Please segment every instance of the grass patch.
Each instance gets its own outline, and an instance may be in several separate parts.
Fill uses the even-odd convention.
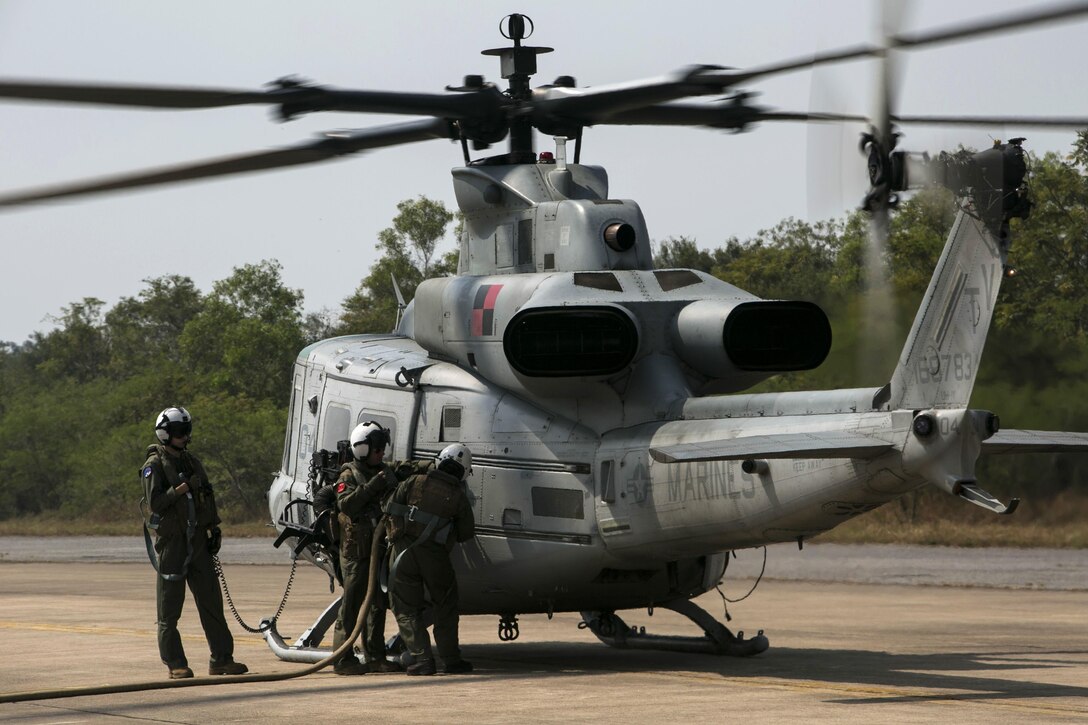
[[[1018,510],[1010,516],[997,515],[939,491],[922,489],[849,521],[826,533],[820,535],[813,541],[843,543],[884,543],[981,547],[989,546],[1067,548],[1088,548],[1088,496],[1066,492],[1046,499],[1029,499],[1022,501]]]
[[[1047,526],[1036,522],[1018,524],[965,522],[947,519],[901,523],[879,510],[851,521],[815,538],[815,542],[909,544],[969,547],[985,547],[996,546],[1026,548],[1030,547],[1049,548],[1088,548],[1088,532],[1084,525]]]

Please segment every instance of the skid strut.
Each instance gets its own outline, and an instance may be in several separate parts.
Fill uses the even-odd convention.
[[[338,615],[341,598],[337,598],[326,608],[318,618],[296,641],[293,645],[288,645],[278,632],[274,623],[263,631],[263,635],[272,652],[281,660],[290,662],[313,663],[320,661],[332,653],[332,647],[319,647],[327,631],[334,625]]]
[[[328,606],[309,628],[304,631],[293,644],[288,645],[272,621],[262,620],[262,627],[268,621],[269,625],[262,633],[272,652],[280,659],[287,662],[314,663],[323,659],[333,652],[332,646],[321,646],[327,634],[335,624],[342,599],[338,597]],[[405,649],[396,627],[394,619],[393,635],[387,638],[385,645],[388,658],[404,663]],[[433,623],[433,611],[429,607],[423,611],[422,620],[424,627],[430,627]],[[362,660],[366,655],[359,655]]]
[[[704,631],[704,637],[647,634],[644,628],[629,627],[615,612],[582,612],[583,625],[607,645],[622,649],[646,649],[691,652],[736,656],[752,656],[765,651],[770,643],[761,629],[754,638],[745,639],[742,631],[734,634],[707,612],[689,600],[677,599],[658,605],[686,616]]]

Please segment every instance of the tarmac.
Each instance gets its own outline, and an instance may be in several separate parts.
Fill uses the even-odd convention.
[[[612,649],[601,644],[569,613],[521,616],[518,640],[498,642],[496,616],[462,617],[462,649],[477,668],[474,674],[413,678],[398,674],[340,677],[328,671],[286,682],[237,684],[0,704],[0,721],[23,723],[143,722],[198,723],[286,721],[417,723],[719,722],[739,718],[747,722],[924,722],[991,723],[995,721],[1085,722],[1088,716],[1088,555],[1082,551],[941,549],[921,547],[840,547],[806,544],[808,581],[792,578],[787,549],[772,548],[764,578],[751,596],[729,606],[732,630],[765,630],[772,647],[760,656],[742,659],[679,653]],[[131,558],[132,540],[12,540],[0,537],[0,693],[166,680],[155,646],[154,576],[146,562]],[[252,564],[239,541],[224,549],[224,565],[235,603],[243,617],[254,623],[274,610],[289,576],[287,564]],[[300,566],[278,629],[289,640],[306,628],[331,598],[326,575],[311,566]],[[238,658],[258,673],[289,672],[303,667],[276,659],[258,635],[247,634],[231,620]],[[677,614],[660,610],[620,612],[628,624],[661,634],[695,634],[694,626]],[[763,555],[746,551],[732,568],[723,593],[735,600],[752,588]],[[180,626],[193,668],[202,676],[206,648],[190,599]],[[879,583],[879,570],[894,582],[907,564],[924,570],[929,557],[935,573],[928,584]],[[714,590],[696,600],[704,609],[724,619],[722,598]],[[53,561],[21,561],[20,548],[48,552]],[[1009,571],[1022,571],[1019,579],[1009,582]]]

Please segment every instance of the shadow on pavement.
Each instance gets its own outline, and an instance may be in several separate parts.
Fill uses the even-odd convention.
[[[472,646],[471,656],[486,665],[495,664],[489,675],[508,677],[540,677],[585,674],[595,671],[670,675],[688,673],[732,679],[759,678],[850,687],[865,695],[865,685],[891,690],[866,697],[829,700],[845,704],[944,700],[1071,697],[1088,698],[1088,687],[1001,678],[1002,671],[1048,670],[1083,665],[1088,656],[1088,650],[1047,651],[969,652],[921,654],[892,654],[878,651],[774,648],[753,658],[729,658],[708,655],[609,649],[590,645],[564,645],[545,643],[526,643],[515,654],[512,648],[497,644]]]

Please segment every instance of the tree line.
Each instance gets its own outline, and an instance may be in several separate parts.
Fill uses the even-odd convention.
[[[101,299],[86,298],[63,307],[52,331],[35,333],[23,343],[0,342],[0,519],[43,513],[108,520],[135,517],[141,493],[137,478],[156,413],[178,403],[195,414],[194,448],[206,463],[227,520],[266,516],[265,492],[281,456],[292,366],[299,351],[314,341],[338,334],[389,331],[397,310],[390,277],[395,276],[408,300],[422,279],[456,273],[457,251],[438,253],[440,242],[461,227],[458,217],[439,202],[421,197],[401,202],[390,227],[378,234],[382,255],[337,312],[306,313],[303,292],[284,285],[279,263],[270,259],[240,267],[202,293],[188,277],[173,275],[145,280],[142,291],[108,308]],[[894,343],[872,357],[862,322],[868,294],[863,263],[868,223],[860,213],[815,224],[789,219],[744,241],[733,236],[715,248],[700,247],[693,238],[669,237],[655,245],[655,266],[700,269],[765,298],[814,300],[828,312],[834,335],[832,354],[818,370],[775,377],[759,390],[882,386],[888,378],[956,212],[956,198],[933,188],[914,195],[895,211],[883,264],[883,291],[896,301],[889,321]],[[1081,133],[1070,154],[1032,158],[1030,182],[1035,206],[1029,219],[1014,223],[1014,242],[1009,261],[1019,273],[1003,285],[971,406],[996,411],[1008,427],[1088,431],[1088,177],[1088,133]],[[1011,456],[982,461],[978,477],[990,490],[1042,496],[1088,487],[1088,462],[1077,456]]]

